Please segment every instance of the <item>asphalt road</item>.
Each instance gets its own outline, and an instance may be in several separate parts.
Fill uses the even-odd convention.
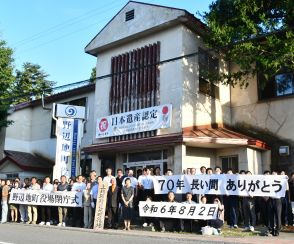
[[[110,231],[108,234],[107,231],[103,231],[103,233],[95,232],[92,230],[87,230],[71,228],[46,227],[44,226],[30,226],[22,224],[2,224],[0,227],[0,244],[24,244],[28,243],[33,244],[76,244],[74,243],[82,244],[95,243],[112,244],[110,243],[129,244],[137,243],[144,244],[161,244],[186,243],[188,242],[176,238],[172,239],[159,237],[158,236],[152,237],[148,236],[144,236],[136,231],[137,235],[132,235],[132,231],[127,233],[124,231]]]
[[[92,230],[78,228],[49,226],[45,226],[18,224],[0,224],[0,244],[79,244],[92,244],[96,243],[107,244],[117,243],[122,244],[133,244],[137,243],[142,244],[180,244],[178,243],[193,244],[198,243],[202,244],[215,243],[250,243],[255,244],[259,243],[274,244],[280,243],[287,244],[294,243],[294,234],[290,233],[279,238],[275,237],[235,238],[228,238],[220,236],[204,236],[192,234],[165,233],[135,230],[128,231],[116,230],[104,230],[101,232],[95,232]]]

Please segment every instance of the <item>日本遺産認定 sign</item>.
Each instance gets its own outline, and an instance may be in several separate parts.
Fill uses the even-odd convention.
[[[168,128],[171,126],[172,108],[171,104],[164,105],[137,110],[132,111],[103,117],[97,119],[96,132],[96,138],[105,138],[107,137],[123,135],[135,133],[155,130],[157,129]]]

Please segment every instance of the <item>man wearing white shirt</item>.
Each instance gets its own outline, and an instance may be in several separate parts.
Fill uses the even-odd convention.
[[[36,205],[28,205],[28,222],[25,223],[30,224],[36,224],[38,218],[38,214],[37,207]],[[40,186],[37,182],[36,176],[31,178],[31,183],[28,187],[28,189],[33,190],[40,190]]]
[[[138,181],[134,176],[133,178],[133,170],[130,169],[127,177],[124,178],[122,185],[125,186],[125,182],[126,178],[129,178],[131,181],[131,185],[135,190],[137,189]]]
[[[151,174],[151,173],[150,169],[146,168],[144,168],[143,171],[143,175],[140,175],[138,179],[138,183],[139,187],[143,190],[143,199],[140,199],[144,201],[145,201],[147,197],[149,197],[153,198],[154,192],[153,177]]]
[[[51,216],[51,206],[42,206],[41,210],[42,212],[42,222],[41,220],[40,225],[44,225],[46,221],[46,225],[50,226]],[[54,191],[54,187],[50,182],[50,177],[48,176],[46,177],[45,177],[43,185],[42,190],[48,192],[52,192]]]
[[[73,210],[73,221],[74,221],[73,225],[76,227],[82,227],[82,223],[83,207],[74,207]],[[82,175],[78,175],[76,179],[76,181],[73,185],[71,191],[82,192],[86,189],[86,185],[87,184],[83,183],[83,179]]]
[[[114,177],[115,180],[115,178],[112,174],[112,169],[111,168],[107,168],[106,171],[106,175],[103,179],[104,182],[107,182],[109,188],[110,185],[111,187],[111,181]]]

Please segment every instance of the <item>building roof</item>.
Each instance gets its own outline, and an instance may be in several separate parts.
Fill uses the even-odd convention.
[[[151,34],[163,29],[166,29],[172,26],[183,24],[197,33],[201,35],[207,31],[206,25],[197,18],[194,15],[183,9],[164,6],[140,2],[134,1],[129,1],[98,33],[85,48],[85,52],[95,56],[100,52],[128,42]],[[125,14],[130,10],[135,10],[135,18],[130,21],[125,21]]]
[[[160,146],[169,146],[184,143],[189,146],[209,148],[222,148],[236,146],[246,146],[255,148],[261,150],[269,150],[270,148],[267,144],[261,141],[237,132],[231,129],[226,128],[222,125],[212,125],[214,126],[189,127],[183,129],[182,133],[176,133],[151,137],[130,140],[113,142],[93,144],[82,149],[85,153],[106,152],[132,150],[145,149],[149,147]]]
[[[44,100],[46,104],[47,103],[50,103],[64,99],[74,96],[78,95],[92,91],[95,91],[95,83],[91,84],[88,84],[84,86],[83,86],[56,94],[48,96],[46,96]],[[41,106],[42,104],[42,100],[40,99],[36,99],[36,100],[25,102],[18,104],[14,106],[14,111],[20,110],[25,108],[32,107]]]
[[[25,171],[48,172],[52,171],[54,164],[54,162],[38,155],[34,155],[30,153],[16,151],[6,150],[4,152],[5,156],[0,162],[0,166],[4,164],[5,162],[9,161],[15,164],[20,168]]]

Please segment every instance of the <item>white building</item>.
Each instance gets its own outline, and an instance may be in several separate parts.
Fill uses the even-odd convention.
[[[13,113],[8,116],[8,120],[12,120],[13,124],[6,128],[6,133],[4,142],[4,149],[6,150],[30,154],[32,158],[37,155],[52,162],[50,174],[52,175],[52,167],[55,161],[56,147],[56,138],[55,134],[56,122],[52,117],[52,109],[53,103],[86,106],[87,120],[84,127],[84,135],[81,144],[82,147],[86,146],[92,143],[93,130],[94,126],[93,123],[94,121],[92,104],[94,104],[95,85],[92,84],[88,85],[50,96],[45,98],[45,109],[43,108],[41,99],[16,105]],[[91,168],[91,158],[83,154],[81,156],[81,164],[83,167],[82,171],[84,174],[88,174]],[[8,172],[6,169],[5,174],[15,174],[18,172]],[[0,173],[2,173],[2,169],[0,167]]]
[[[117,168],[130,167],[136,170],[148,165],[152,167],[160,166],[163,170],[167,168],[173,169],[175,173],[179,173],[188,168],[212,167],[219,165],[225,169],[232,168],[236,171],[241,170],[250,170],[254,173],[261,173],[264,169],[269,169],[270,161],[270,153],[268,146],[258,140],[236,132],[229,127],[233,125],[231,101],[231,88],[220,84],[213,84],[203,77],[201,72],[210,69],[220,72],[227,72],[228,68],[226,64],[212,53],[206,50],[201,37],[205,31],[204,24],[185,10],[131,1],[121,9],[101,31],[97,34],[85,48],[85,52],[97,58],[97,77],[104,77],[96,81],[95,99],[93,117],[95,125],[97,119],[107,116],[165,104],[172,104],[172,126],[167,129],[159,129],[148,132],[98,139],[93,133],[93,144],[84,148],[84,152],[91,155],[93,167],[102,174],[107,167]]]

